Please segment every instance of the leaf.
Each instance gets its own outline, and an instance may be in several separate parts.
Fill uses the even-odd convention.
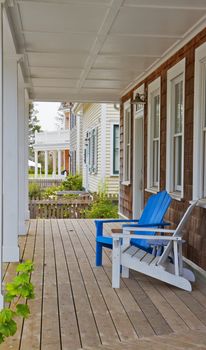
[[[0,322],[0,332],[3,336],[7,337],[11,336],[15,334],[17,330],[17,325],[15,321],[13,320],[11,320],[7,322],[3,324],[3,323],[1,324]]]
[[[9,302],[8,303],[12,301],[16,296],[9,293],[6,293],[4,297],[5,302]]]
[[[4,323],[8,322],[13,318],[14,312],[11,310],[7,308],[6,308],[2,310],[1,309],[0,316],[0,323],[4,324]]]
[[[33,271],[34,269],[34,265],[32,261],[31,260],[27,260],[27,261],[18,265],[16,271],[19,272],[27,272],[29,273]]]
[[[29,314],[30,314],[30,310],[27,304],[18,304],[16,307],[17,314],[18,316],[22,316],[24,318],[28,318]]]

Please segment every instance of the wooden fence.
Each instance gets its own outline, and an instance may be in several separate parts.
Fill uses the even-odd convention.
[[[45,218],[43,219],[52,218],[84,218],[84,210],[89,208],[90,203],[91,205],[91,200],[86,199],[86,200],[79,199],[67,200],[54,200],[48,199],[50,200],[30,200],[29,206],[30,214],[30,218],[32,219]]]

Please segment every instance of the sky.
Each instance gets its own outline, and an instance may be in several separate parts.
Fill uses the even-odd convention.
[[[35,109],[37,109],[39,113],[38,114],[38,119],[40,120],[40,124],[42,128],[42,130],[49,131],[55,130],[57,129],[55,123],[55,117],[57,114],[58,109],[60,105],[60,103],[58,102],[35,102],[34,105],[35,105]]]

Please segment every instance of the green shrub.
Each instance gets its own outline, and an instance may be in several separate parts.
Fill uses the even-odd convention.
[[[106,198],[106,196],[105,196],[101,194],[101,195],[97,197],[97,198],[92,204],[88,210],[85,210],[85,217],[88,218],[118,218],[118,204],[113,203],[112,201]]]
[[[83,189],[82,186],[82,176],[78,174],[74,175],[68,175],[65,181],[63,181],[62,186],[64,190],[79,191],[81,191]]]
[[[34,269],[33,264],[29,259],[27,261],[18,265],[16,271],[18,274],[11,282],[6,284],[6,290],[5,301],[10,304],[10,308],[5,308],[0,311],[0,344],[4,342],[6,338],[12,336],[16,333],[17,329],[17,324],[14,318],[21,317],[24,319],[29,317],[30,311],[28,304],[24,302],[30,299],[34,299],[34,287],[30,280],[30,275]]]
[[[29,186],[29,199],[34,199],[41,198],[41,191],[42,193],[40,186],[36,183],[30,183]]]
[[[62,190],[62,186],[50,186],[52,187],[45,188],[42,192],[42,198],[47,199],[52,199],[56,198],[57,194],[57,192]]]

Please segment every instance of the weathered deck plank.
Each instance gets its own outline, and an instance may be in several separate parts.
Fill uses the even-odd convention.
[[[187,293],[137,273],[131,273],[130,279],[122,279],[120,290],[111,289],[111,250],[104,250],[103,267],[95,267],[95,227],[92,220],[71,219],[61,220],[52,219],[50,220],[31,220],[29,228],[29,235],[20,238],[21,252],[23,259],[33,259],[35,264],[35,270],[31,278],[36,287],[36,299],[29,302],[31,317],[23,322],[18,322],[18,333],[1,346],[1,350],[77,350],[82,348],[96,350],[144,349],[151,350],[158,348],[163,350],[178,349],[206,349],[206,299],[205,286],[202,282],[195,285],[193,293]],[[4,270],[5,280],[9,280],[14,276],[16,264],[6,264]],[[105,233],[110,234],[111,228],[119,225],[105,225]]]

